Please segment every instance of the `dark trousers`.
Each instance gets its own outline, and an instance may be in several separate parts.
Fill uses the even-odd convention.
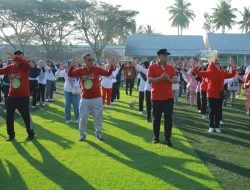
[[[56,85],[55,81],[47,80],[46,83],[46,99],[53,99],[53,94],[55,90],[55,85]]]
[[[219,123],[221,119],[222,115],[222,101],[224,100],[220,99],[208,98],[209,108],[209,127],[212,128],[219,128]]]
[[[5,105],[4,103],[5,110],[7,106],[7,102],[9,90],[10,86],[8,85],[3,85],[2,87],[2,91],[4,95],[4,101]]]
[[[200,92],[196,92],[196,96],[197,108],[199,110],[201,110],[201,96],[200,98],[201,94]]]
[[[31,118],[29,106],[29,97],[8,97],[7,101],[6,118],[7,132],[10,138],[11,138],[15,137],[14,126],[14,114],[16,109],[18,110],[22,117],[24,121],[29,138],[30,137],[34,136],[34,132],[32,123],[31,122]]]
[[[132,95],[132,90],[134,85],[133,82],[134,84],[134,79],[126,79],[126,93],[128,96],[128,88],[129,90],[129,95]]]
[[[143,111],[144,97],[144,91],[139,91],[139,111],[143,112],[141,111]]]
[[[147,113],[147,121],[151,121],[151,116],[152,108],[151,95],[151,91],[147,91],[146,89],[145,94],[146,105]]]
[[[119,83],[115,82],[117,83],[113,83],[112,89],[111,102],[114,102],[115,99],[119,100],[120,98],[120,87]]]
[[[45,102],[45,86],[47,85],[43,84],[40,84],[39,82],[38,93],[37,98],[37,102],[42,102],[40,101]]]
[[[207,95],[206,91],[201,91],[201,114],[205,115],[207,112]]]
[[[164,132],[165,137],[165,141],[166,140],[170,139],[172,132],[172,117],[173,111],[174,99],[171,99],[167,100],[154,100],[152,101],[153,107],[153,125],[154,137],[155,139],[159,139],[160,132],[160,128],[162,112],[164,115],[164,128],[165,134]]]
[[[32,97],[32,106],[36,106],[37,99],[38,87],[38,81],[36,80],[29,80],[30,93]]]

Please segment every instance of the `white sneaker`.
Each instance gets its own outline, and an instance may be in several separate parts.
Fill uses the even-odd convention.
[[[73,122],[75,123],[79,123],[79,119],[78,119]]]
[[[66,120],[66,124],[69,124],[71,121],[70,120]]]
[[[36,106],[40,106],[40,103],[36,103]]]
[[[142,115],[143,115],[143,112],[142,111],[138,112]]]
[[[215,128],[215,132],[220,133],[222,132],[220,128]]]
[[[44,100],[47,102],[50,100],[46,99]]]
[[[250,113],[249,110],[248,112],[247,110],[246,115],[248,115],[249,117]]]
[[[34,109],[37,107],[32,105],[31,108]]]
[[[208,133],[214,132],[214,128],[209,128],[208,132],[210,132]]]
[[[202,115],[202,119],[207,119],[207,116],[206,115]]]
[[[221,125],[225,124],[224,123],[221,119],[220,124]]]
[[[42,106],[45,107],[46,105],[45,101],[44,103],[43,101]]]

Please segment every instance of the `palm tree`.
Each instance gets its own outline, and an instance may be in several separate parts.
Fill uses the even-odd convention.
[[[243,12],[240,12],[242,16],[242,20],[238,23],[241,25],[240,28],[242,31],[243,33],[245,30],[245,34],[246,33],[250,32],[250,9],[245,7]]]
[[[169,13],[171,16],[169,19],[169,21],[173,21],[172,22],[171,26],[179,28],[178,29],[178,35],[182,35],[182,33],[183,29],[188,28],[190,23],[190,20],[192,20],[196,17],[195,16],[194,12],[190,9],[189,8],[191,5],[191,3],[187,2],[184,0],[175,0],[175,2],[173,6],[166,7]]]
[[[215,24],[216,29],[222,28],[222,33],[226,33],[225,32],[226,27],[230,29],[232,29],[232,25],[236,22],[232,19],[236,18],[236,15],[233,13],[238,10],[236,9],[231,7],[230,2],[231,1],[221,0],[219,5],[217,5],[217,8],[212,9],[214,10],[213,17],[213,21]]]

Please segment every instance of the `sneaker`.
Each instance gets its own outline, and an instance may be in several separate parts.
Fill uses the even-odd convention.
[[[99,141],[103,141],[104,139],[102,136],[98,135],[96,137]]]
[[[141,115],[143,115],[143,112],[141,111],[138,113]]]
[[[56,100],[52,99],[47,100],[50,102],[54,102]]]
[[[75,120],[74,119],[74,123],[79,123],[79,119]]]
[[[214,132],[216,132],[213,130],[215,129],[210,127],[208,131],[209,133]]]
[[[221,133],[221,129],[219,128],[215,128],[215,132],[220,133]]]
[[[152,143],[157,144],[155,143],[159,143],[159,138],[153,138],[152,141]]]
[[[47,102],[50,100],[46,99],[44,100]]]
[[[171,143],[170,139],[169,139],[165,141],[165,145],[168,147],[172,147],[172,143]]]
[[[225,124],[224,123],[221,119],[220,124],[221,125]]]
[[[44,102],[43,101],[41,105],[44,107],[46,106],[46,103]]]
[[[248,115],[249,117],[250,113],[249,110],[248,112],[247,110],[246,115]]]
[[[34,109],[37,107],[32,105],[31,108]]]
[[[79,138],[79,141],[84,141],[86,139],[86,135],[81,136],[83,135],[81,135]]]
[[[36,103],[36,106],[40,106],[40,103]]]
[[[202,115],[202,119],[207,119],[207,116],[206,115]]]
[[[198,110],[199,113],[201,113],[201,110]]]
[[[15,139],[15,137],[8,137],[7,136],[6,141],[14,141]]]
[[[72,120],[66,120],[66,124],[69,124],[71,121]]]

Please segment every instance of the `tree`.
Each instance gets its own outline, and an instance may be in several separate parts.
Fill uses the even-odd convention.
[[[8,44],[15,50],[20,48],[24,51],[26,47],[27,44],[30,43],[32,35],[33,35],[33,31],[28,27],[26,14],[25,14],[28,10],[24,7],[25,1],[23,0],[16,1],[14,0],[2,0],[0,6],[0,39],[4,42]]]
[[[75,11],[76,27],[81,33],[84,40],[90,45],[94,52],[98,62],[100,62],[101,57],[104,49],[108,44],[113,42],[114,39],[118,39],[119,37],[123,36],[135,28],[135,20],[134,18],[137,12],[128,10],[120,10],[120,6],[113,6],[109,4],[103,2],[99,3],[93,1],[85,10],[79,9]]]
[[[189,28],[190,20],[192,20],[196,17],[195,16],[194,12],[190,9],[189,8],[191,5],[191,3],[187,2],[184,1],[186,0],[175,0],[175,2],[173,6],[166,7],[169,13],[171,16],[169,19],[169,21],[173,21],[172,22],[171,26],[179,28],[178,29],[178,35],[182,35],[183,28],[184,29]]]
[[[73,17],[74,4],[70,1],[52,0],[30,0],[26,2],[26,9],[29,5],[29,12],[25,15],[27,15],[28,23],[29,27],[33,30],[36,38],[33,39],[33,43],[38,43],[38,44],[42,43],[42,47],[43,46],[46,53],[46,58],[53,58],[59,51],[63,49],[63,45],[67,42],[67,37],[71,34],[74,29],[74,15]]]
[[[242,32],[249,33],[250,31],[250,9],[245,7],[243,12],[240,12],[242,16],[242,20],[239,22],[240,26],[240,30],[241,28]]]
[[[236,15],[233,13],[238,10],[236,9],[231,7],[230,2],[231,1],[221,0],[219,5],[217,5],[217,8],[214,8],[213,18],[215,25],[216,29],[222,28],[222,33],[226,33],[225,32],[226,27],[230,29],[232,29],[232,26],[235,22],[234,18],[236,18]]]
[[[203,25],[203,29],[208,33],[214,33],[215,31],[215,26],[213,22],[213,17],[206,12],[204,14],[205,21]]]
[[[149,25],[145,25],[147,26],[140,25],[137,30],[136,33],[137,34],[146,34],[150,35],[154,34],[154,32],[151,26]]]

